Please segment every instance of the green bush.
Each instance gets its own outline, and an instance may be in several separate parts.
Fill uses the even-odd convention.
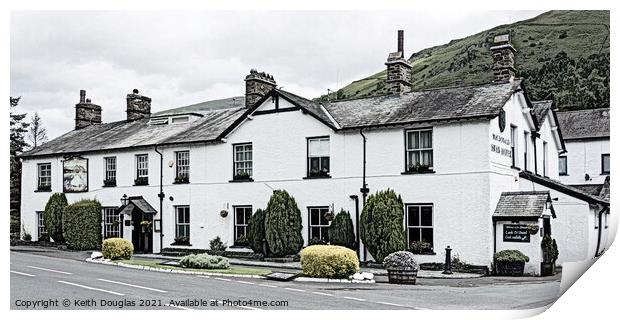
[[[102,250],[102,254],[104,258],[113,260],[124,259],[130,259],[133,253],[134,248],[132,243],[128,240],[121,238],[109,238],[103,241]]]
[[[230,266],[228,259],[220,256],[215,255],[203,254],[193,254],[183,257],[179,262],[181,266],[185,268],[202,269],[228,269]]]
[[[62,221],[63,219],[63,212],[65,208],[68,204],[66,197],[64,193],[53,193],[50,197],[45,207],[44,216],[44,220],[45,228],[50,238],[57,242],[64,242]]]
[[[556,241],[551,236],[547,235],[545,235],[541,243],[541,247],[544,255],[545,261],[546,262],[554,262],[558,259],[559,255],[559,253]]]
[[[517,250],[503,250],[501,251],[496,253],[494,257],[496,262],[529,262],[529,257],[522,253],[521,251]]]
[[[363,210],[360,220],[360,228],[361,238],[366,247],[373,257],[375,261],[381,263],[386,256],[394,252],[404,250],[406,247],[405,232],[403,222],[403,203],[401,197],[396,195],[393,190],[387,190],[378,192],[369,197]]]
[[[214,251],[225,251],[227,248],[227,244],[223,243],[220,237],[218,236],[215,237],[215,238],[210,241],[210,249]]]
[[[77,250],[90,250],[100,248],[102,242],[101,235],[101,220],[102,216],[101,205],[97,200],[82,200],[67,206],[63,211],[62,219],[63,235],[69,248]]]
[[[265,235],[270,253],[276,257],[280,257],[297,254],[302,247],[304,242],[301,231],[302,231],[301,213],[296,203],[295,199],[283,190],[275,190],[272,195],[269,201],[266,209],[265,224]]]
[[[353,250],[357,249],[355,235],[352,221],[348,212],[342,209],[335,217],[330,226],[328,230],[330,244],[339,246],[343,246]]]
[[[304,275],[312,277],[333,278],[345,278],[359,271],[359,262],[356,254],[353,250],[341,246],[325,245],[314,245],[305,248],[301,252],[301,264]]]
[[[247,236],[251,249],[256,253],[263,253],[263,239],[265,239],[265,211],[259,208],[250,218],[248,222],[248,229]]]

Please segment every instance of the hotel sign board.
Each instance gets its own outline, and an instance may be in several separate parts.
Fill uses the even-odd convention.
[[[503,242],[530,242],[530,234],[527,225],[521,224],[503,224]]]

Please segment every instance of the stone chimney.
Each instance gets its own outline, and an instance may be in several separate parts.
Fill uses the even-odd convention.
[[[410,91],[411,87],[411,71],[412,67],[408,60],[404,58],[404,30],[398,30],[397,47],[397,52],[390,53],[385,64],[387,67],[387,76],[386,85],[388,94],[401,94]]]
[[[510,35],[507,34],[495,36],[493,45],[490,49],[493,57],[493,66],[492,66],[494,77],[494,82],[512,81],[515,77],[515,56],[516,50],[512,45],[510,41]]]
[[[270,91],[276,87],[276,82],[272,76],[264,72],[259,73],[256,69],[251,69],[250,74],[246,76],[245,80],[246,86],[245,100],[245,104],[246,108],[250,108]]]
[[[75,129],[78,130],[86,127],[92,124],[98,124],[102,123],[102,108],[98,105],[92,104],[90,99],[86,99],[86,90],[80,90],[80,98],[79,102],[75,107]]]
[[[138,89],[133,89],[133,93],[127,95],[127,107],[126,111],[127,115],[127,120],[131,121],[143,118],[150,118],[151,112],[151,98],[139,94]]]

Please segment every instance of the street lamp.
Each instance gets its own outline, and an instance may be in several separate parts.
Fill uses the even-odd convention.
[[[128,198],[126,194],[124,194],[121,199],[120,199],[123,206],[129,205],[128,204]]]

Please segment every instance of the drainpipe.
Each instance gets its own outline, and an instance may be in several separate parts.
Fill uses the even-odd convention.
[[[597,245],[594,258],[598,257],[599,255],[600,246],[601,242],[602,232],[603,227],[602,222],[602,217],[603,213],[607,210],[607,208],[603,208],[598,214],[598,226],[599,224],[598,232]]]
[[[360,131],[360,135],[362,136],[363,140],[363,178],[362,189],[361,187],[360,191],[362,194],[362,210],[366,203],[366,198],[369,192],[369,188],[367,187],[366,178],[366,145],[367,139],[365,135],[363,133],[363,128],[361,128]],[[364,261],[367,261],[367,251],[368,250],[364,249]]]
[[[350,195],[351,199],[355,200],[355,215],[356,235],[357,252],[358,260],[360,257],[360,243],[359,222],[359,197],[356,195]]]
[[[163,222],[163,202],[165,195],[163,191],[163,155],[158,149],[158,145],[155,145],[155,152],[159,154],[160,158],[160,179],[159,183],[160,191],[158,195],[159,199],[160,229],[160,253],[162,252],[163,246],[163,236],[164,238],[163,229],[164,231]]]

